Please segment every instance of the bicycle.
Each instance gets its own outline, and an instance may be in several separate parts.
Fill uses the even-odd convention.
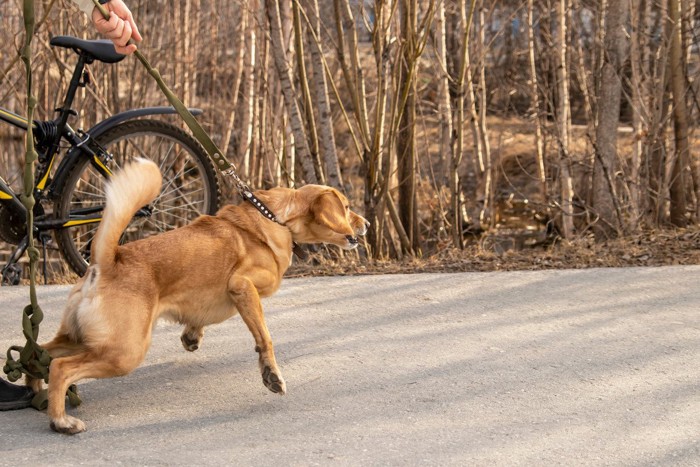
[[[163,188],[158,198],[150,205],[142,208],[122,236],[123,243],[184,225],[202,214],[215,214],[220,202],[220,183],[214,164],[197,140],[174,124],[146,117],[177,113],[173,107],[153,107],[133,109],[112,116],[98,123],[86,131],[74,130],[68,123],[69,117],[79,115],[72,107],[77,89],[91,84],[85,65],[95,62],[117,63],[126,57],[116,52],[110,40],[84,40],[69,36],[56,36],[50,40],[51,46],[71,49],[79,56],[61,108],[56,109],[57,117],[52,120],[32,122],[38,159],[35,175],[34,235],[45,248],[52,230],[59,251],[72,270],[82,277],[89,264],[91,243],[104,207],[104,186],[112,172],[133,157],[147,157],[157,162],[163,174]],[[0,239],[16,246],[2,272],[2,283],[19,284],[21,272],[18,262],[27,249],[28,241],[25,224],[27,213],[18,196],[0,176]],[[28,120],[6,109],[0,107],[0,121],[27,130]],[[192,114],[199,115],[201,110],[191,108]]]

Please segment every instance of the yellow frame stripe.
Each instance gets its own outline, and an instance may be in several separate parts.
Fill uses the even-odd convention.
[[[63,224],[63,227],[68,227],[87,224],[92,223],[96,223],[101,221],[101,218],[92,218],[94,219],[75,220],[69,221]]]
[[[44,190],[45,187],[52,169],[53,164],[55,160],[55,154],[52,158],[48,168],[44,177],[40,181],[37,185],[36,187],[41,190]]]
[[[21,122],[23,124],[27,124],[27,120],[23,118],[7,112],[0,109],[0,114],[1,114],[12,120]]]
[[[7,193],[0,191],[0,199],[12,199],[13,197],[13,196]]]

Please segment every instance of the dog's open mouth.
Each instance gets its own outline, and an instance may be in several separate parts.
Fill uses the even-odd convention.
[[[346,239],[348,242],[348,248],[351,249],[352,249],[358,246],[359,242],[357,238],[349,235],[348,236],[347,234]]]

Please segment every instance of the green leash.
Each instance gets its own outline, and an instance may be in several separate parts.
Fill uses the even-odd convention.
[[[38,157],[34,147],[33,132],[33,127],[30,123],[27,127],[25,146],[24,189],[21,198],[27,212],[28,253],[30,261],[30,304],[24,308],[22,316],[22,329],[27,343],[23,346],[12,346],[7,351],[7,360],[3,370],[11,382],[15,382],[24,374],[36,379],[41,379],[48,383],[49,373],[49,367],[51,360],[49,353],[38,344],[39,326],[43,318],[43,313],[38,303],[36,293],[36,268],[39,256],[39,250],[34,246],[33,229],[33,209],[36,203],[33,193],[35,184],[34,171],[34,165]],[[27,80],[27,120],[32,123],[36,100],[32,93],[31,50],[31,45],[34,33],[35,12],[33,0],[24,0],[23,9],[25,32],[25,40],[21,52],[21,58],[25,66]],[[43,390],[34,396],[31,404],[40,411],[48,406],[47,390]],[[69,391],[70,405],[78,405],[80,401],[73,385]],[[13,352],[20,354],[18,359],[14,359]]]
[[[25,347],[15,346],[10,347],[7,352],[7,361],[3,369],[10,381],[15,382],[24,374],[48,382],[48,374],[51,358],[47,351],[41,348],[36,342],[39,331],[39,325],[43,319],[43,313],[37,302],[35,275],[39,252],[34,246],[33,231],[33,209],[36,202],[33,195],[34,181],[34,166],[37,156],[34,146],[32,124],[27,126],[25,145],[24,188],[21,198],[27,212],[28,253],[30,260],[30,304],[24,308],[22,318],[23,333],[26,339]],[[27,121],[32,122],[37,99],[32,95],[31,44],[33,38],[35,16],[33,0],[24,0],[23,12],[25,31],[25,40],[21,52],[21,59],[25,65],[27,89]],[[19,352],[19,360],[14,359],[12,352]],[[37,400],[40,405],[46,402]]]

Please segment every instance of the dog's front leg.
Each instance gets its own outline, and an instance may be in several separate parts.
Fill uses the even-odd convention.
[[[259,295],[255,286],[248,278],[240,276],[232,276],[228,284],[229,294],[240,315],[254,337],[256,344],[256,350],[259,354],[259,364],[264,384],[270,391],[281,394],[286,394],[286,386],[276,362],[272,341],[264,317]]]

